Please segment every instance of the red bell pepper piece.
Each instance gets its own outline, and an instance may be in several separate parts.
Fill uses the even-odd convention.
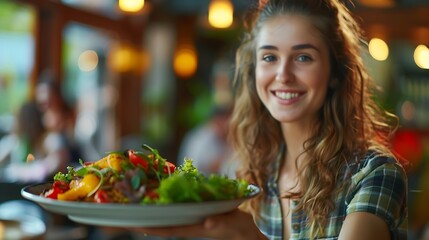
[[[129,151],[128,149],[128,157],[133,165],[142,167],[145,171],[147,171],[149,167],[149,163],[147,159],[144,158],[143,154],[141,154],[130,149]]]
[[[163,173],[170,174],[174,172],[176,167],[174,164],[168,161],[166,161],[163,169]]]
[[[54,181],[54,182],[51,189],[45,193],[45,197],[53,199],[58,199],[58,194],[63,193],[68,190],[70,188],[68,183],[67,182],[58,180],[59,181]]]
[[[159,198],[159,194],[157,193],[155,189],[149,189],[151,190],[147,190],[145,194],[145,197],[147,197],[152,200]]]
[[[111,201],[108,195],[104,190],[100,189],[98,190],[97,191],[94,196],[94,202],[99,203],[110,203]]]

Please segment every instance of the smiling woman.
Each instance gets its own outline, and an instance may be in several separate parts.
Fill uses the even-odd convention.
[[[184,227],[144,228],[139,231],[154,235],[190,237],[201,236],[222,239],[406,239],[407,205],[407,182],[404,170],[389,149],[387,133],[391,133],[395,127],[388,124],[395,117],[379,108],[374,102],[372,94],[374,85],[365,68],[360,57],[360,28],[345,6],[338,0],[272,0],[263,1],[249,24],[250,28],[237,52],[234,86],[235,90],[235,104],[229,131],[231,143],[240,162],[237,176],[264,188],[261,195],[246,202],[236,211],[207,218],[203,223]]]
[[[383,123],[390,120],[390,115],[379,108],[371,99],[373,83],[360,59],[360,29],[344,5],[337,1],[324,1],[272,0],[265,3],[245,41],[238,52],[236,83],[238,87],[237,103],[232,122],[232,139],[241,159],[245,160],[239,176],[245,176],[266,187],[265,196],[258,201],[253,200],[246,208],[254,214],[259,229],[270,239],[288,238],[293,239],[324,238],[354,239],[358,230],[360,236],[367,235],[369,239],[386,238],[390,235],[394,238],[407,237],[402,225],[406,216],[406,177],[404,171],[388,149],[387,136],[379,133],[390,132],[395,128]],[[399,198],[391,199],[396,207],[389,210],[387,203],[379,200],[388,197],[390,191],[401,192]],[[376,186],[369,184],[379,178],[387,180]],[[393,215],[398,219],[391,221]],[[251,54],[256,48],[256,55]],[[255,68],[254,75],[250,69]],[[257,131],[247,131],[253,128]]]

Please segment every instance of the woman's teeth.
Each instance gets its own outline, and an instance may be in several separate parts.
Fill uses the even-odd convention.
[[[275,92],[275,95],[280,98],[285,100],[289,100],[291,99],[296,98],[300,95],[298,93],[284,92]]]

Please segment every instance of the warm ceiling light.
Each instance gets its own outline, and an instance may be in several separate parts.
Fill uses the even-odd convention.
[[[415,50],[414,53],[414,60],[417,66],[423,69],[429,69],[429,48],[424,45],[418,45]]]
[[[126,12],[137,12],[144,8],[144,0],[119,0],[118,3],[119,8],[123,11]]]
[[[175,71],[178,76],[184,78],[188,78],[195,74],[197,67],[197,55],[194,48],[191,46],[181,46],[175,53],[173,66]]]
[[[393,7],[395,4],[395,0],[359,0],[359,3],[365,6],[370,7]]]
[[[387,59],[389,54],[389,50],[388,46],[384,40],[378,38],[374,38],[372,39],[371,39],[368,46],[369,50],[369,52],[373,58],[379,61],[383,61]]]
[[[229,0],[212,0],[209,5],[208,18],[210,25],[216,28],[227,28],[231,26],[233,22],[233,11],[234,11],[232,2]]]
[[[136,56],[135,52],[132,47],[129,46],[124,44],[125,45],[117,45],[112,47],[109,53],[108,60],[109,67],[111,67],[114,71],[121,72],[127,72],[132,70],[134,65],[136,62]]]

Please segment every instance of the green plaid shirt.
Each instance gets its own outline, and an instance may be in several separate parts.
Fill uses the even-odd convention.
[[[344,190],[335,197],[336,208],[329,214],[327,224],[324,230],[324,236],[317,236],[317,239],[337,239],[339,235],[343,222],[348,214],[355,212],[367,212],[375,214],[385,220],[389,228],[391,235],[391,239],[407,239],[407,180],[406,175],[402,167],[393,159],[381,156],[371,151],[362,161],[357,161],[344,167],[342,171],[344,181],[341,182],[347,181]],[[283,220],[277,182],[278,178],[278,171],[272,171],[273,173],[266,186],[267,194],[261,205],[261,218],[257,222],[259,228],[269,239],[276,240],[283,239]],[[292,220],[291,239],[310,239],[310,233],[306,213],[300,212],[292,211]],[[273,169],[279,169],[280,161],[278,161],[274,164]],[[292,201],[291,208],[295,208],[298,202]]]

